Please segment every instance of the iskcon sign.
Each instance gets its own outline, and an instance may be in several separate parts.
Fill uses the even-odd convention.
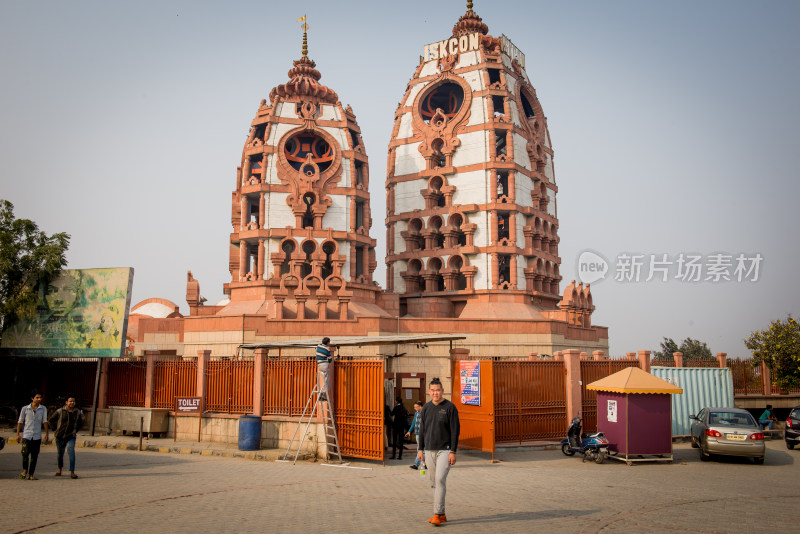
[[[429,44],[424,46],[422,58],[423,62],[444,58],[448,56],[471,51],[477,51],[479,48],[479,42],[480,34],[476,32],[470,34],[454,37],[438,42]],[[504,35],[500,35],[501,50],[512,60],[516,60],[524,70],[525,66],[525,55]]]

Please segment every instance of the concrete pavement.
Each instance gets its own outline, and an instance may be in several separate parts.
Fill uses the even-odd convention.
[[[402,462],[389,461],[386,467],[371,462],[352,462],[360,470],[326,466],[306,461],[296,465],[209,454],[169,454],[113,448],[76,448],[80,479],[55,478],[55,447],[43,447],[37,470],[38,482],[13,479],[20,470],[19,446],[11,442],[0,454],[0,532],[106,532],[110,530],[183,532],[354,532],[435,528],[425,522],[432,514],[432,494],[427,480],[408,467],[411,456]],[[697,451],[684,444],[676,444],[674,464],[583,463],[553,450],[502,452],[496,457],[501,461],[492,465],[486,455],[461,451],[448,479],[447,512],[449,523],[442,527],[457,532],[677,532],[715,533],[720,532],[796,531],[800,515],[797,504],[800,493],[800,451],[787,451],[782,441],[769,441],[765,466],[754,465],[749,460],[721,458],[701,463]]]

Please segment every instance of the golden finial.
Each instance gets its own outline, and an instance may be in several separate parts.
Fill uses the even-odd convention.
[[[473,3],[472,1],[468,1],[467,4],[467,11],[470,12],[473,10]]]
[[[303,37],[302,54],[303,58],[307,58],[308,53],[307,32],[309,27],[306,21],[308,16],[304,15],[300,18],[296,20],[302,22],[301,27],[303,31]]]

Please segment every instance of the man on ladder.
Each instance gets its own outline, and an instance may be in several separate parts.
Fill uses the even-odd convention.
[[[316,359],[318,372],[319,388],[319,401],[328,401],[327,397],[329,389],[329,372],[332,359],[330,344],[330,338],[326,337],[322,339],[322,341],[316,348]]]

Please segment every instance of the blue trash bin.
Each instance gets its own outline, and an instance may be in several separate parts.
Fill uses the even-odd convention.
[[[252,451],[260,449],[261,431],[261,416],[243,415],[239,419],[238,449],[244,451]]]

